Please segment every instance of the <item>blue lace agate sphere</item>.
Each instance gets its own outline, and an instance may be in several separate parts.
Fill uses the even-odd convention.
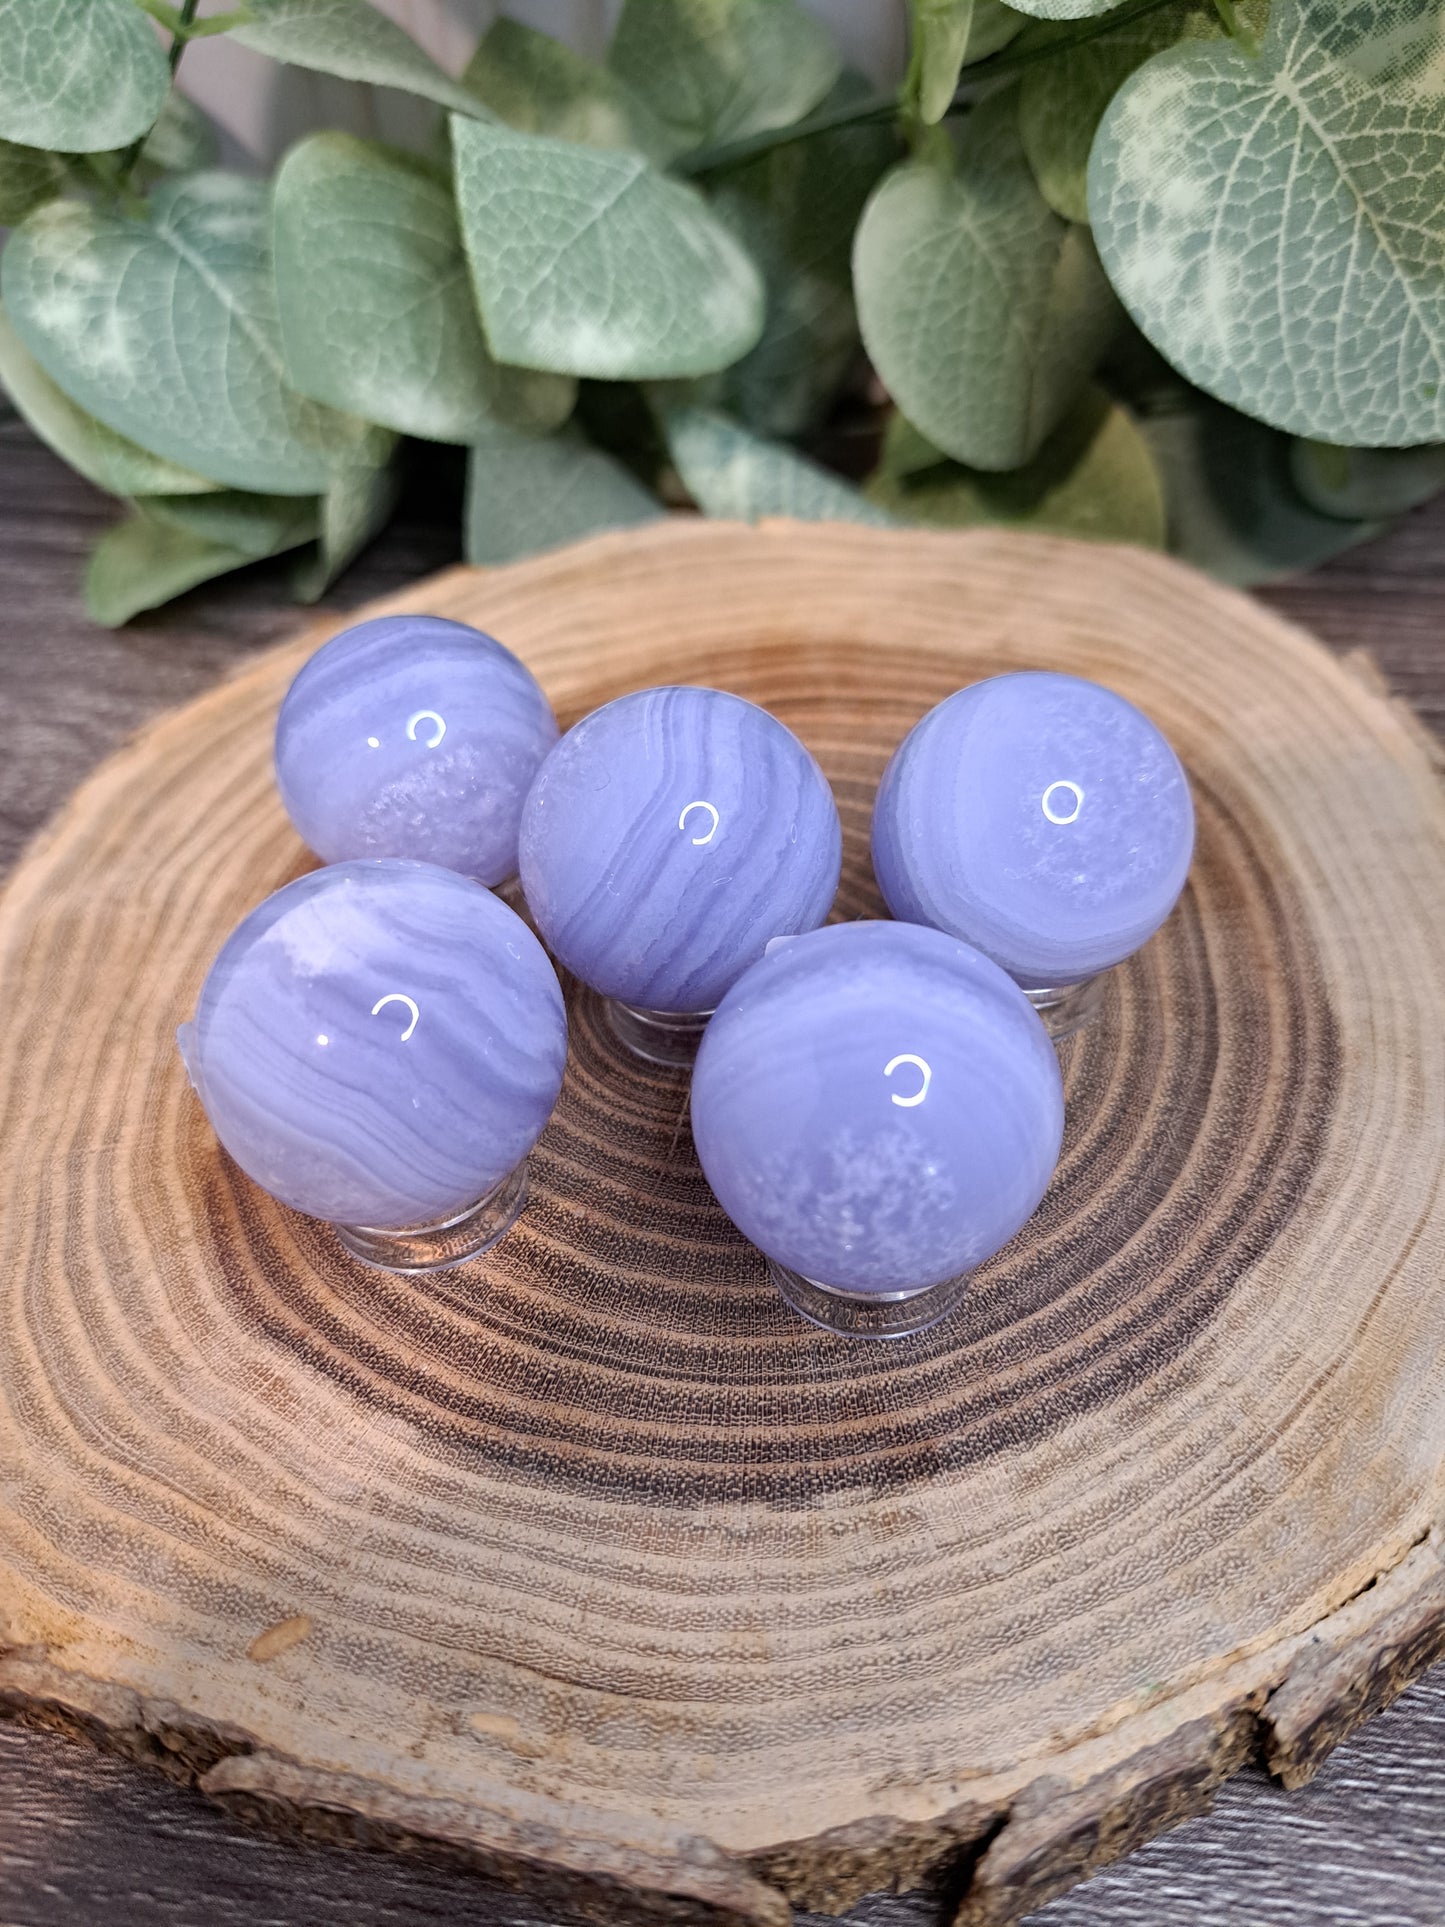
[[[851,1292],[905,1291],[939,1284],[981,1263],[1010,1239],[1034,1212],[1056,1167],[1063,1130],[1063,1090],[1056,1052],[1023,992],[996,966],[957,939],[914,925],[860,922],[830,927],[777,946],[730,990],[703,1036],[690,1094],[693,1130],[701,1165],[721,1205],[740,1230],[771,1259],[819,1284]]]
[[[878,792],[872,824],[873,863],[879,886],[895,917],[945,930],[979,948],[1027,988],[1062,986],[1080,981],[1129,957],[1164,922],[1183,888],[1193,852],[1194,816],[1187,780],[1174,750],[1153,723],[1118,694],[1086,680],[1050,672],[1023,672],[996,677],[956,692],[922,719],[895,753]]]
[[[583,982],[634,1007],[672,1013],[709,1011],[774,936],[812,929],[826,918],[841,876],[841,829],[830,788],[816,761],[789,730],[769,713],[733,695],[705,688],[661,687],[623,696],[576,724],[548,756],[526,801],[520,834],[519,869],[528,905],[553,953]]]
[[[466,1208],[503,1180],[531,1149],[550,1115],[564,1076],[567,1030],[560,985],[545,953],[523,921],[481,885],[436,866],[385,859],[344,863],[314,872],[278,890],[240,923],[207,973],[193,1024],[181,1027],[180,1043],[190,1076],[222,1144],[251,1179],[304,1214],[344,1224],[395,1227],[436,1223]]]
[[[559,733],[552,709],[532,674],[502,644],[463,624],[432,617],[400,615],[362,622],[325,643],[298,673],[280,709],[275,744],[276,779],[285,808],[305,843],[327,862],[366,857],[401,857],[431,861],[492,886],[515,873],[518,824],[527,789]]]

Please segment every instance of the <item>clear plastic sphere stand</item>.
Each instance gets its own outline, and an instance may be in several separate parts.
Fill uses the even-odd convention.
[[[603,1007],[609,1029],[630,1055],[650,1064],[665,1067],[691,1066],[713,1012],[679,1013],[654,1011],[632,1006],[613,998],[603,998]]]
[[[515,1223],[526,1205],[528,1190],[527,1163],[525,1159],[508,1176],[476,1202],[445,1221],[429,1225],[393,1229],[336,1225],[338,1240],[355,1257],[374,1268],[401,1275],[423,1274],[458,1266],[491,1250]]]
[[[1100,972],[1077,983],[1057,987],[1024,989],[1024,995],[1037,1012],[1051,1039],[1057,1044],[1074,1035],[1096,1019],[1104,999],[1107,972]]]
[[[849,1338],[886,1339],[906,1338],[930,1329],[954,1312],[967,1292],[973,1273],[967,1272],[930,1287],[898,1292],[850,1292],[827,1287],[767,1258],[768,1273],[783,1299],[793,1310],[818,1327]]]

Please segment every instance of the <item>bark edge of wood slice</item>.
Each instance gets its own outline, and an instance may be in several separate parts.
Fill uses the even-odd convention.
[[[269,745],[279,696],[333,618],[146,731],[91,778],[20,866],[0,903],[0,1706],[145,1757],[240,1812],[309,1833],[456,1856],[574,1916],[781,1924],[794,1904],[837,1911],[874,1889],[924,1885],[962,1923],[1005,1922],[1189,1812],[1250,1757],[1298,1785],[1339,1738],[1445,1650],[1440,1527],[1445,1398],[1441,1120],[1445,1102],[1445,805],[1418,727],[1374,685],[1247,599],[1144,552],[1017,536],[671,522],[490,572],[455,570],[361,613],[420,608],[488,628],[533,665],[566,723],[617,692],[663,680],[714,681],[775,709],[819,755],[838,792],[847,846],[839,915],[879,913],[867,857],[868,808],[887,755],[920,714],[961,682],[1027,665],[1092,675],[1140,703],[1172,736],[1195,785],[1200,845],[1187,895],[1161,935],[1112,978],[1102,1018],[1069,1047],[1066,1151],[1041,1213],[944,1327],[893,1346],[848,1344],[795,1321],[711,1199],[687,1140],[681,1080],[619,1061],[585,996],[573,997],[569,1080],[537,1155],[529,1212],[486,1265],[410,1282],[363,1270],[319,1227],[262,1197],[218,1152],[172,1046],[212,954],[241,913],[310,864],[273,795]]]

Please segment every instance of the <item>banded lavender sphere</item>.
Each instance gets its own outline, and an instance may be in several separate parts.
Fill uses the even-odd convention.
[[[1028,989],[1076,984],[1130,956],[1161,926],[1181,893],[1193,855],[1194,815],[1186,776],[1171,746],[1153,723],[1125,699],[1093,682],[1053,672],[1021,672],[988,679],[949,696],[918,723],[892,757],[878,794],[872,822],[873,863],[879,886],[895,918],[944,930],[979,948]]]
[[[281,706],[275,741],[275,774],[284,805],[303,840],[327,862],[366,857],[402,857],[430,861],[493,886],[515,873],[518,824],[527,790],[559,732],[549,703],[530,671],[500,643],[465,624],[428,616],[402,615],[363,621],[325,643],[301,669]]]
[[[546,942],[569,970],[604,995],[651,1013],[708,1013],[774,936],[808,930],[824,921],[836,893],[841,867],[841,829],[831,790],[815,759],[776,717],[733,695],[705,688],[662,687],[624,696],[594,712],[570,730],[545,761],[525,803],[519,845],[520,874],[529,907]]]
[[[347,862],[319,870],[283,887],[244,919],[221,950],[205,979],[194,1020],[178,1038],[188,1071],[221,1143],[251,1178],[287,1205],[314,1217],[354,1227],[432,1226],[476,1203],[518,1168],[546,1124],[562,1083],[568,1034],[560,986],[544,951],[522,920],[482,886],[440,867],[397,860]]]
[[[857,922],[826,928],[777,946],[726,995],[703,1039],[693,1077],[691,1104],[694,1138],[703,1170],[728,1217],[769,1259],[785,1296],[810,1316],[844,1330],[816,1292],[899,1297],[957,1281],[1011,1239],[1036,1209],[1054,1172],[1063,1133],[1063,1091],[1057,1056],[1037,1015],[1007,975],[969,946],[939,932],[904,923]]]

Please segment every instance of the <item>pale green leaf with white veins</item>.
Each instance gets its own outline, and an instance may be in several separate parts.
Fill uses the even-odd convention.
[[[645,104],[608,68],[593,63],[562,42],[504,16],[491,25],[461,77],[493,115],[520,131],[546,135],[600,148],[634,148],[662,165],[675,152],[676,141],[661,127]]]
[[[1025,148],[1044,197],[1064,219],[1088,222],[1087,171],[1089,155],[1100,120],[1119,87],[1146,59],[1181,40],[1223,39],[1225,30],[1213,0],[1181,0],[1120,23],[1109,31],[1038,60],[1024,71],[1020,85],[1020,127]],[[1264,30],[1269,0],[1241,0],[1238,10],[1241,23],[1257,34]],[[1060,44],[1067,30],[1041,25],[1030,28],[1019,46],[1024,50]]]
[[[1119,313],[1086,229],[1063,222],[1045,203],[1023,153],[1012,91],[992,96],[971,114],[958,146],[956,172],[932,161],[910,162],[887,175],[868,202],[854,246],[854,285],[863,339],[876,368],[901,410],[950,455],[977,468],[1009,469],[1029,460],[1081,391],[1116,327]]]
[[[608,56],[609,66],[650,109],[671,137],[674,154],[726,143],[797,121],[819,103],[840,75],[841,60],[829,33],[791,0],[626,0]]]
[[[1150,450],[1130,416],[1096,387],[1088,390],[1030,463],[1007,474],[989,473],[949,461],[900,415],[890,427],[881,466],[865,487],[869,498],[901,520],[945,527],[994,525],[1163,547],[1166,523],[1164,493]]]
[[[1077,20],[1106,14],[1121,4],[1123,0],[1008,0],[1015,10],[1039,19],[1060,21]]]
[[[266,189],[260,182],[216,172],[184,177],[157,190],[144,220],[65,200],[46,205],[13,233],[0,261],[0,286],[13,326],[30,353],[75,402],[115,429],[172,460],[229,486],[290,494],[320,494],[337,466],[365,459],[376,432],[369,425],[301,398],[286,383],[276,311]]]
[[[0,0],[0,139],[69,152],[96,152],[125,145],[143,135],[159,115],[171,84],[168,62],[151,22],[131,0]]]
[[[896,518],[835,476],[787,446],[763,439],[727,417],[708,410],[685,408],[668,411],[664,423],[669,450],[682,480],[699,507],[709,516],[751,521],[766,517],[844,521],[890,526]]]
[[[1089,166],[1089,199],[1095,234],[1111,280],[1146,334],[1190,380],[1239,409],[1296,434],[1367,446],[1445,440],[1445,13],[1434,0],[1365,0],[1347,7],[1275,0],[1261,53],[1252,59],[1232,43],[1175,47],[1145,64],[1119,91],[1099,128]]]
[[[77,406],[50,378],[24,347],[6,315],[0,310],[0,381],[20,415],[37,435],[83,477],[117,497],[216,491],[218,485],[154,454],[111,429]]]
[[[419,438],[470,443],[497,417],[545,430],[570,413],[576,385],[564,377],[501,367],[490,356],[479,325],[452,195],[443,175],[417,157],[342,133],[312,135],[290,151],[277,174],[274,192],[274,247],[281,333],[291,382],[302,394]]]
[[[662,505],[613,457],[587,443],[577,431],[570,429],[552,437],[530,437],[507,430],[494,431],[470,452],[465,520],[465,556],[474,565],[500,564],[522,556],[554,548],[604,530],[638,525],[664,516]]]
[[[485,111],[463,85],[446,74],[403,29],[363,0],[248,0],[249,22],[230,30],[231,39],[282,62],[348,79],[405,90],[460,112],[474,114]]]
[[[758,341],[764,317],[763,285],[752,261],[695,190],[657,174],[639,154],[606,152],[453,117],[452,138],[461,225],[487,340],[496,358],[509,364],[601,379],[663,379],[708,373],[735,361]]]

